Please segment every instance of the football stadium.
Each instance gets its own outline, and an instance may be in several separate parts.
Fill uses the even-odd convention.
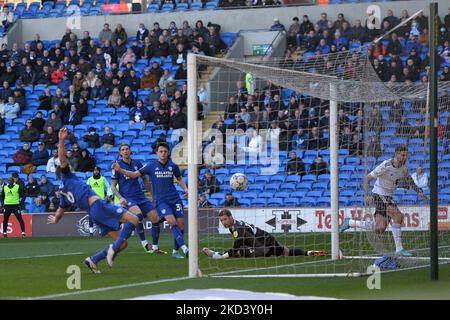
[[[0,270],[4,270],[0,286],[0,300],[103,299],[180,300],[450,299],[450,9],[448,1],[284,0],[129,0],[12,1],[0,1]]]

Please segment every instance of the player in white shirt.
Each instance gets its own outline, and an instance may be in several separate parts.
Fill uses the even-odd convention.
[[[383,162],[378,166],[366,177],[365,186],[365,192],[367,197],[370,181],[376,179],[375,184],[372,190],[373,198],[376,208],[374,217],[375,223],[371,221],[362,221],[346,218],[340,230],[341,233],[352,227],[383,233],[386,229],[390,221],[391,223],[392,232],[396,248],[396,254],[403,256],[411,256],[413,254],[403,248],[401,238],[401,226],[403,218],[403,214],[399,210],[392,198],[393,194],[396,190],[398,185],[401,180],[405,180],[407,185],[417,192],[419,196],[425,201],[429,201],[427,197],[419,187],[417,187],[410,175],[406,164],[408,156],[408,148],[404,145],[396,147],[394,158]]]

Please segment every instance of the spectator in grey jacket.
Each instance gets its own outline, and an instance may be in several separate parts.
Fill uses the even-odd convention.
[[[50,116],[51,117],[47,119],[44,125],[44,128],[48,128],[50,125],[53,129],[53,131],[58,132],[59,130],[62,126],[62,120],[57,116],[56,112],[51,112]]]
[[[103,28],[101,32],[99,34],[99,40],[103,45],[107,40],[111,41],[112,39],[112,32],[110,28],[108,23],[105,23]]]

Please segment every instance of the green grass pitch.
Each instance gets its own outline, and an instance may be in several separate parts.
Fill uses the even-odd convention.
[[[199,279],[187,279],[188,263],[186,259],[180,260],[174,259],[171,255],[159,256],[146,255],[135,235],[130,240],[128,249],[117,257],[113,268],[109,269],[104,261],[99,264],[101,274],[92,274],[82,263],[84,258],[95,253],[111,241],[107,238],[50,238],[0,239],[0,269],[3,275],[0,284],[0,299],[44,298],[49,299],[122,299],[154,294],[170,293],[187,289],[228,288],[266,292],[281,292],[301,296],[316,296],[349,299],[450,299],[450,265],[440,265],[440,280],[436,282],[429,281],[429,268],[382,274],[380,290],[368,290],[366,285],[367,277],[351,278],[261,278],[257,279],[204,277]],[[212,271],[231,270],[242,268],[280,266],[284,263],[306,263],[308,258],[297,258],[287,261],[282,258],[256,259],[237,259],[220,261],[220,264],[213,263],[201,255],[200,265]],[[69,265],[78,265],[81,269],[81,290],[68,290],[66,284],[69,276],[66,272]],[[161,235],[160,248],[171,251],[172,238],[168,235]],[[319,262],[310,270],[321,271],[321,263]],[[201,240],[200,247],[205,243]]]

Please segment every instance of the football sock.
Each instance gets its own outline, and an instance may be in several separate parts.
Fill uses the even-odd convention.
[[[349,222],[349,226],[367,230],[372,230],[374,229],[374,225],[372,221],[364,221],[350,220]]]
[[[138,236],[141,241],[141,244],[143,241],[147,242],[146,240],[144,228],[142,223],[141,222],[137,224],[136,228],[136,232]]]
[[[123,242],[129,238],[136,227],[133,223],[129,222],[128,222],[124,224],[122,229],[120,232],[119,236],[113,244],[112,247],[115,252],[119,252],[120,250],[120,248]]]
[[[91,257],[92,261],[96,264],[100,261],[106,258],[108,249],[108,246],[106,247],[100,251],[95,255]]]
[[[403,250],[403,248],[401,238],[401,224],[397,224],[393,223],[391,227],[392,229],[392,233],[394,240],[397,252]]]
[[[295,249],[289,249],[289,256],[306,256],[307,254],[307,252],[302,249],[297,249],[293,248]]]
[[[174,238],[174,250],[178,251],[178,250],[180,247],[176,241],[175,240]],[[184,238],[184,230],[181,230],[181,232]]]
[[[156,250],[155,247],[155,246],[158,247],[159,238],[160,232],[160,223],[152,223],[152,227],[151,229],[153,249]]]
[[[172,233],[175,241],[181,249],[185,245],[182,232],[178,226],[179,225],[175,225],[171,227]]]

